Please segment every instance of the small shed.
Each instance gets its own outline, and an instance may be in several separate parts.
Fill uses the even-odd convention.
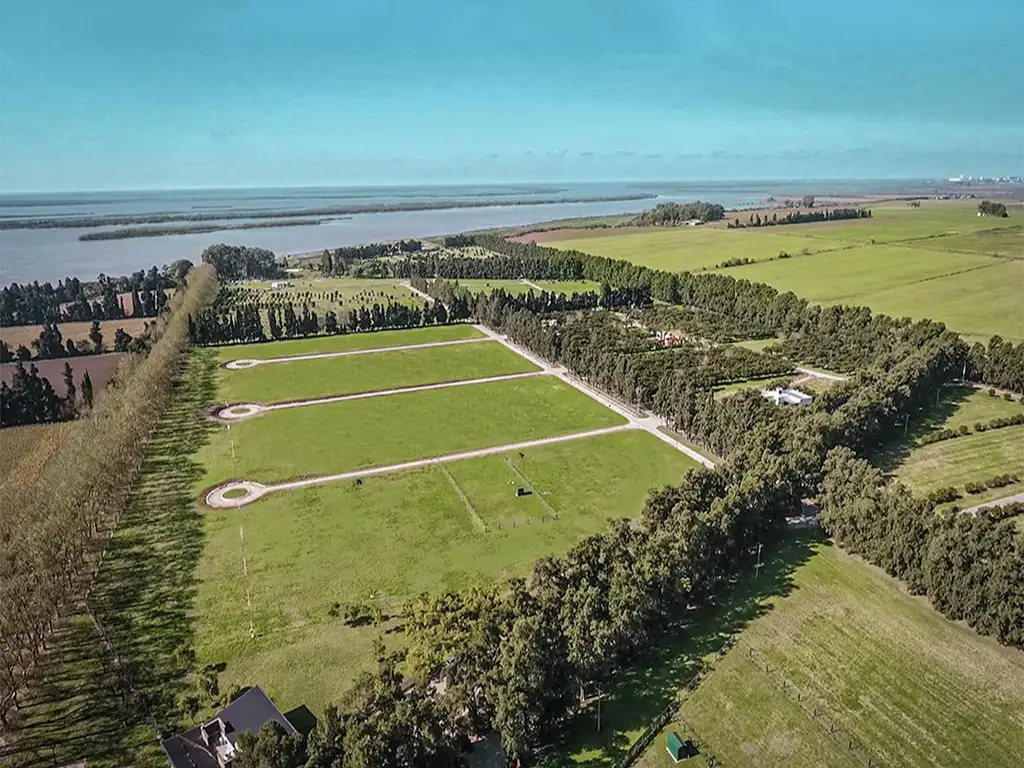
[[[667,741],[667,749],[674,762],[680,762],[700,753],[691,739],[683,739],[676,731],[672,731],[668,734]]]
[[[527,491],[524,487],[518,486],[515,490],[515,497],[521,497],[527,495]]]

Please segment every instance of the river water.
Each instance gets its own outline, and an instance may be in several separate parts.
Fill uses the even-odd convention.
[[[656,199],[583,203],[523,204],[358,214],[327,220],[315,226],[282,227],[112,240],[79,241],[80,234],[118,227],[0,230],[0,285],[12,282],[54,281],[71,275],[90,280],[98,274],[119,275],[184,258],[197,262],[204,247],[216,243],[261,246],[283,255],[398,238],[425,237],[503,226],[516,226],[564,218],[639,212],[661,201],[707,200],[733,208],[753,205],[769,196],[799,196],[803,190],[837,194],[857,194],[908,185],[904,182],[816,182],[736,182],[637,184],[620,183],[358,188],[266,190],[207,190],[189,191],[0,195],[0,219],[30,219],[110,214],[287,211],[354,205],[402,204],[442,200],[519,202],[635,194],[655,194]]]

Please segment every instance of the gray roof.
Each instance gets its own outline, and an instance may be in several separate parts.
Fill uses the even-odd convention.
[[[205,722],[211,722],[219,718],[223,722],[227,739],[234,745],[239,734],[245,732],[255,735],[263,724],[270,721],[278,722],[289,735],[298,732],[260,688],[251,688]],[[163,741],[161,745],[174,768],[219,768],[217,760],[212,751],[205,745],[201,731],[202,723],[191,729]]]

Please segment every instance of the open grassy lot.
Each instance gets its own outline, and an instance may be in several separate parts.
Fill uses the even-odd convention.
[[[488,293],[499,288],[510,294],[516,295],[520,294],[524,294],[532,290],[529,286],[519,280],[485,279],[459,279],[457,282],[463,287],[474,293],[484,292]]]
[[[627,235],[615,230],[608,230],[609,235],[553,242],[549,246],[565,250],[578,250],[597,255],[626,260],[653,268],[674,271],[684,271],[712,267],[731,258],[747,258],[757,261],[776,258],[781,250],[793,255],[830,249],[839,246],[803,236],[796,227],[763,228],[755,230],[733,230],[714,228],[682,227],[673,229],[633,229]]]
[[[266,403],[364,392],[540,370],[537,366],[496,341],[486,341],[473,344],[398,350],[340,358],[327,358],[268,364],[241,370],[220,369],[219,395],[227,402],[255,402]]]
[[[243,478],[271,483],[299,477],[332,474],[354,469],[392,464],[456,452],[622,424],[626,421],[612,411],[554,377],[542,376],[524,379],[274,411],[214,432],[200,459],[206,468],[205,485],[213,485],[229,478]]]
[[[742,347],[759,353],[771,345],[778,343],[779,339],[773,337],[772,338],[762,339],[754,339],[734,342],[734,346]]]
[[[286,340],[273,342],[224,346],[217,349],[220,362],[242,359],[264,359],[300,355],[370,349],[458,340],[469,338],[482,338],[484,334],[472,326],[465,324],[442,325],[403,330],[390,330]]]
[[[889,243],[901,241],[910,241],[947,235],[954,235],[1013,226],[1013,219],[1000,219],[976,216],[976,207],[968,210],[946,206],[929,206],[926,201],[920,209],[912,209],[905,206],[869,206],[873,214],[872,219],[864,219],[791,225],[787,229],[797,228],[806,236],[846,243]]]
[[[775,376],[751,379],[743,381],[726,384],[715,388],[714,393],[716,399],[729,396],[737,392],[749,389],[762,389],[774,382],[790,378],[784,374]]]
[[[1017,258],[1024,258],[1024,227],[1019,224],[998,229],[984,230],[966,234],[945,236],[928,241],[928,247],[936,249],[998,255]]]
[[[972,338],[977,337],[985,340],[993,334],[998,334],[1009,340],[1024,342],[1024,261],[989,260],[995,262],[990,266],[964,273],[908,283],[850,299],[843,303],[866,304],[876,311],[898,317],[909,316],[916,319],[931,318],[940,321]]]
[[[1015,474],[1024,479],[1024,425],[973,433],[974,424],[1021,413],[1021,403],[989,396],[987,392],[966,387],[949,387],[937,404],[918,413],[908,424],[906,437],[886,447],[876,454],[874,461],[918,493],[924,494],[943,487],[956,486],[963,497],[955,503],[963,507],[1015,494],[1024,490],[1024,482],[968,495],[963,487],[966,482],[982,482],[996,475]],[[962,425],[972,429],[972,434],[945,441],[924,445],[919,444],[922,438],[944,429],[958,430]]]
[[[201,663],[228,662],[221,683],[249,684],[257,680],[284,708],[305,704],[317,711],[343,693],[355,675],[372,663],[369,644],[377,629],[352,627],[327,614],[332,602],[376,604],[387,617],[399,610],[403,600],[423,590],[460,589],[515,575],[526,575],[537,558],[563,551],[578,539],[604,529],[608,518],[639,513],[648,488],[676,481],[693,465],[687,457],[643,432],[626,432],[514,453],[367,479],[361,485],[337,484],[275,495],[237,511],[210,511],[206,513],[206,549],[201,563],[197,610],[197,648]],[[513,487],[524,484],[518,473],[528,476],[536,493],[516,499]],[[239,578],[242,548],[243,541],[249,579]],[[559,510],[555,520],[540,498]],[[258,634],[254,642],[249,635],[250,617]],[[251,597],[252,611],[247,610],[246,589]]]
[[[915,766],[1015,766],[1024,748],[1024,654],[980,637],[963,625],[946,620],[922,601],[908,595],[887,575],[824,544],[816,544],[814,556],[794,572],[789,595],[763,601],[763,615],[745,629],[738,644],[681,707],[682,720],[693,726],[716,756],[729,766],[807,766],[864,764],[841,759],[825,726],[818,723],[834,721],[839,738],[852,738],[862,752],[884,765]],[[778,682],[781,675],[823,714],[815,721]],[[640,765],[657,766],[664,751],[664,737],[654,742]],[[744,657],[752,647],[773,666],[771,678]]]
[[[135,336],[142,332],[147,322],[154,322],[153,318],[124,318],[126,319],[101,321],[100,328],[105,344],[108,348],[113,348],[114,338],[117,329],[121,328],[130,335]],[[34,352],[30,342],[38,339],[42,326],[39,325],[0,327],[0,340],[4,341],[13,352],[20,344]],[[88,341],[92,325],[91,321],[64,323],[57,325],[64,341],[71,339],[77,342]]]
[[[872,246],[854,248],[802,257],[731,268],[723,272],[739,279],[768,283],[783,291],[791,291],[810,300],[823,303],[861,304],[872,294],[898,286],[979,268],[989,268],[1006,263],[987,257],[894,246]],[[917,307],[907,307],[903,315],[911,314]],[[962,274],[964,282],[973,278],[970,274]]]

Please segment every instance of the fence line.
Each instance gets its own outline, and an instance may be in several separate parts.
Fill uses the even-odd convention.
[[[735,642],[734,637],[729,637],[716,652],[713,660],[703,660],[695,673],[679,690],[674,700],[651,720],[642,733],[634,742],[625,755],[616,762],[614,768],[629,768],[651,744],[663,728],[674,718],[708,761],[709,768],[722,768],[722,764],[706,746],[707,742],[700,736],[692,725],[677,718],[680,708],[687,697],[694,692],[715,667],[717,663],[729,650]]]
[[[776,685],[792,700],[799,704],[825,732],[867,768],[879,768],[884,764],[869,752],[865,747],[855,740],[849,732],[839,727],[836,721],[823,706],[817,703],[814,698],[800,689],[783,675],[779,668],[771,665],[753,646],[745,645],[746,653],[742,654],[746,659]]]

